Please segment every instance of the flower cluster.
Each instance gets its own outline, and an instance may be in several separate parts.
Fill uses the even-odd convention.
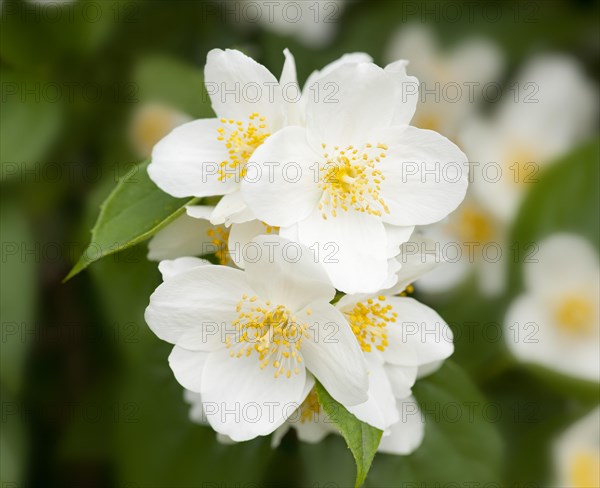
[[[179,383],[185,387],[193,420],[210,424],[224,440],[241,441],[275,432],[274,443],[292,426],[302,440],[317,441],[334,429],[314,394],[316,380],[357,419],[383,431],[380,450],[404,455],[415,449],[423,438],[423,422],[411,389],[418,377],[434,371],[453,351],[452,333],[439,314],[410,297],[411,284],[436,264],[423,245],[408,247],[416,241],[415,227],[435,223],[447,217],[464,200],[468,178],[467,158],[457,146],[436,132],[409,126],[418,101],[417,79],[406,74],[407,61],[397,61],[381,69],[362,53],[348,54],[311,75],[296,99],[290,99],[288,87],[297,86],[295,60],[288,50],[279,81],[267,69],[239,51],[212,50],[208,55],[204,78],[216,117],[182,124],[154,146],[148,174],[162,190],[176,197],[221,198],[188,207],[187,213],[155,235],[149,246],[149,258],[160,261],[163,282],[151,296],[145,319],[157,336],[175,345],[168,361]]]

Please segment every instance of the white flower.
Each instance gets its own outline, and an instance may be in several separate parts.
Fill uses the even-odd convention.
[[[211,219],[216,224],[228,221],[242,222],[253,219],[239,195],[239,183],[245,172],[245,165],[255,149],[270,135],[292,121],[292,105],[284,100],[281,87],[289,83],[297,84],[294,59],[289,51],[285,51],[285,65],[279,82],[266,68],[239,51],[214,49],[208,53],[205,71],[205,83],[217,118],[197,120],[180,126],[159,142],[154,148],[148,172],[153,181],[164,191],[176,197],[200,197],[224,195],[214,212],[219,216]]]
[[[255,219],[239,193],[240,182],[246,173],[246,164],[253,153],[268,137],[287,125],[301,124],[304,118],[303,109],[308,95],[300,91],[297,80],[295,62],[291,53],[286,48],[283,70],[279,81],[264,67],[239,51],[215,49],[209,52],[205,69],[205,83],[217,118],[194,120],[175,129],[155,146],[148,172],[152,180],[164,191],[176,197],[202,197],[223,195],[209,219],[214,224],[226,224],[246,222]],[[343,57],[323,69],[322,74],[341,64],[370,61],[370,56],[360,53],[354,53]],[[316,71],[309,79],[311,87],[319,81],[322,72]]]
[[[552,486],[578,488],[600,487],[600,409],[598,407],[568,428],[555,442],[553,452],[556,481]]]
[[[508,224],[513,221],[525,193],[539,178],[539,169],[549,164],[570,150],[585,137],[592,135],[597,127],[598,99],[596,90],[585,77],[575,60],[565,56],[547,55],[530,60],[502,100],[493,119],[489,121],[473,119],[460,133],[460,140],[472,161],[479,164],[473,168],[473,191],[489,211]]]
[[[462,42],[447,52],[441,51],[433,29],[422,24],[410,24],[402,26],[392,38],[387,49],[386,58],[390,62],[396,59],[410,59],[410,70],[421,82],[421,97],[413,122],[414,126],[438,131],[454,140],[462,123],[470,117],[482,98],[482,93],[486,84],[498,80],[504,64],[502,53],[493,43],[481,38],[472,38]]]
[[[276,236],[261,236],[254,240],[262,254],[252,263],[246,261],[245,271],[222,266],[209,266],[193,257],[160,263],[164,281],[152,295],[145,316],[147,323],[159,338],[176,345],[168,360],[177,380],[187,389],[201,394],[203,408],[209,423],[216,431],[238,441],[269,434],[282,424],[305,399],[317,378],[337,402],[352,405],[366,401],[368,385],[365,362],[357,342],[343,315],[329,304],[335,292],[322,268],[315,262],[309,249]]]
[[[597,252],[589,243],[576,235],[566,234],[555,234],[540,243],[538,252],[531,256],[532,262],[524,264],[525,292],[514,300],[508,311],[505,322],[507,343],[514,355],[521,361],[540,365],[568,375],[594,381],[600,381],[600,285],[599,280],[600,266]]]
[[[397,454],[407,454],[415,450],[421,443],[424,432],[424,421],[416,401],[411,395],[411,389],[418,377],[434,371],[453,352],[452,333],[449,327],[435,311],[406,296],[394,296],[390,294],[401,292],[412,280],[433,268],[432,256],[426,253],[414,252],[407,244],[404,248],[403,267],[398,276],[399,286],[380,295],[346,295],[335,305],[347,319],[364,353],[369,371],[368,401],[358,405],[343,405],[358,419],[384,431],[379,451]],[[317,442],[330,432],[334,431],[332,421],[321,410],[315,398],[310,395],[300,409],[275,435],[273,440],[276,445],[290,426],[297,430],[300,439],[310,442]]]
[[[134,111],[129,126],[129,138],[135,151],[140,157],[145,158],[149,157],[155,144],[177,127],[191,120],[189,116],[181,112],[166,104],[158,102],[144,103]]]
[[[388,258],[397,254],[399,245],[410,237],[414,226],[437,222],[455,209],[464,197],[468,176],[466,157],[458,147],[437,133],[408,126],[415,109],[416,97],[407,95],[406,86],[415,82],[405,73],[406,61],[399,61],[382,69],[371,63],[343,64],[320,78],[320,85],[334,87],[338,90],[333,100],[308,98],[306,109],[306,127],[287,127],[270,137],[253,155],[246,177],[242,182],[242,195],[255,217],[273,226],[281,226],[281,234],[319,251],[318,259],[322,262],[336,288],[346,292],[374,292],[382,287],[388,275]]]

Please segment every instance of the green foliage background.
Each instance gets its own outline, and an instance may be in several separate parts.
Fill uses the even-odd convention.
[[[457,23],[436,15],[410,17],[409,3],[401,0],[366,0],[349,3],[340,19],[337,37],[329,47],[316,50],[254,26],[244,29],[220,15],[206,17],[206,1],[81,1],[79,7],[101,8],[98,20],[91,23],[79,15],[50,22],[31,2],[3,1],[0,52],[2,107],[0,124],[2,271],[0,392],[2,396],[1,482],[27,486],[187,487],[192,486],[353,486],[355,466],[341,436],[331,436],[319,445],[301,444],[291,435],[274,451],[268,438],[228,447],[217,443],[212,430],[189,422],[182,392],[166,365],[170,346],[156,339],[143,322],[143,311],[160,278],[155,264],[146,261],[144,243],[104,258],[66,284],[60,283],[86,246],[101,202],[137,161],[126,134],[132,111],[146,100],[161,100],[196,118],[212,115],[201,82],[206,53],[215,46],[244,48],[276,74],[283,64],[282,49],[288,46],[295,54],[301,83],[309,73],[346,52],[366,51],[380,63],[388,39],[406,21],[424,21],[434,28],[446,49],[475,33],[493,39],[508,55],[507,81],[529,56],[546,51],[566,52],[578,58],[591,78],[599,78],[598,3],[594,1],[491,2],[508,11],[535,12],[534,22],[516,21],[512,15],[503,15],[498,22],[463,15]],[[551,477],[549,446],[560,430],[598,403],[598,386],[563,378],[531,366],[517,364],[500,341],[485,339],[502,323],[507,304],[522,286],[519,262],[510,264],[510,288],[503,297],[482,298],[473,282],[436,299],[418,297],[436,308],[458,335],[454,358],[434,375],[418,382],[414,393],[427,416],[426,440],[411,457],[377,455],[365,486],[391,487],[417,481],[426,486],[493,482],[500,486],[543,484]],[[532,242],[560,229],[580,233],[599,247],[599,142],[594,139],[547,170],[524,203],[511,235],[514,242]],[[62,96],[52,101],[36,95],[36,86],[63,86]],[[80,92],[89,82],[100,88],[100,100],[92,101]],[[447,405],[459,405],[460,418],[443,413]],[[14,87],[34,87],[30,94],[9,95]],[[453,1],[464,10],[473,1]],[[63,87],[75,86],[71,97]],[[466,335],[466,323],[476,323]]]

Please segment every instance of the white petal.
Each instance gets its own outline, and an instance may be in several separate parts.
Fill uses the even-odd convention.
[[[369,360],[370,354],[365,354],[369,370],[369,377],[368,400],[361,404],[354,406],[349,406],[346,408],[360,420],[381,430],[385,430],[399,420],[398,412],[396,408],[396,400],[389,380],[385,370],[384,365],[375,360]]]
[[[315,148],[320,148],[322,143],[345,146],[349,144],[359,145],[370,141],[370,136],[378,129],[389,127],[394,113],[394,104],[389,102],[390,98],[395,99],[397,87],[393,78],[381,68],[371,63],[344,64],[318,80],[319,93],[310,98],[306,108],[306,119],[309,132],[309,142]]]
[[[193,392],[200,393],[201,389],[201,383],[204,369],[209,353],[198,351],[191,351],[175,345],[169,357],[169,364],[178,382],[187,389]]]
[[[239,223],[248,221],[254,219],[252,212],[246,204],[242,197],[241,192],[238,191],[227,195],[224,195],[218,203],[211,214],[209,220],[215,225],[223,224],[227,226],[231,225],[233,223]]]
[[[386,223],[385,228],[387,240],[387,246],[386,257],[391,258],[397,256],[401,250],[400,246],[409,240],[415,228],[411,226],[406,227],[387,224]]]
[[[388,275],[386,252],[387,243],[384,226],[378,217],[351,210],[338,212],[336,217],[323,218],[321,212],[317,209],[309,217],[298,224],[299,237],[301,241],[311,249],[319,250],[317,257],[326,270],[332,282],[336,288],[347,293],[372,292],[378,291],[386,280]]]
[[[250,243],[253,239],[261,235],[274,233],[272,232],[268,232],[269,228],[262,222],[258,220],[252,220],[247,222],[232,224],[228,242],[229,256],[238,267],[244,268],[245,264],[243,258],[244,253],[253,245]]]
[[[209,221],[211,216],[214,211],[215,207],[207,205],[187,205],[186,208],[186,214],[192,218],[204,220]]]
[[[275,378],[273,367],[260,368],[260,362],[256,354],[231,358],[227,348],[209,354],[202,379],[202,395],[205,413],[210,424],[218,432],[228,436],[237,441],[245,441],[260,435],[270,434],[282,424],[291,415],[304,399],[306,372],[301,364],[298,374],[289,376],[281,375]]]
[[[419,81],[416,77],[407,75],[406,68],[408,61],[404,60],[399,60],[390,64],[385,67],[385,72],[391,74],[398,86],[398,90],[396,104],[396,109],[391,122],[392,125],[408,125],[414,115],[419,97]]]
[[[378,451],[388,453],[400,455],[405,455],[409,454],[418,448],[423,440],[425,421],[414,398],[403,400],[399,400],[397,404],[400,420],[390,428],[389,435],[382,436]]]
[[[323,84],[320,84],[320,80],[331,73],[339,67],[345,64],[350,64],[371,63],[373,60],[369,54],[357,52],[345,54],[336,60],[330,63],[320,70],[316,70],[311,73],[305,83],[302,93],[299,109],[301,116],[301,122],[305,122],[306,109],[309,99],[319,100],[319,96],[325,88]],[[332,92],[330,87],[327,93]]]
[[[222,266],[198,266],[172,277],[159,286],[150,297],[150,302],[145,312],[145,320],[156,335],[166,341],[191,350],[209,351],[223,346],[225,339],[222,335],[222,327],[230,323],[237,317],[236,304],[244,294],[253,295],[254,293],[242,271]]]
[[[277,235],[264,235],[256,238],[246,246],[242,253],[242,257],[245,263],[246,277],[253,288],[259,293],[262,298],[270,300],[274,303],[284,305],[293,312],[300,310],[314,300],[321,300],[327,304],[335,295],[335,290],[323,268],[316,261],[312,251],[300,244],[289,241]]]
[[[223,142],[217,140],[220,124],[217,119],[201,119],[179,126],[157,144],[153,150],[151,163],[148,167],[148,173],[151,179],[164,191],[175,197],[186,197],[193,196],[200,197],[226,194],[236,190],[240,184],[232,179],[224,181],[218,181],[218,170],[220,163],[228,158],[227,150]]]
[[[172,260],[162,260],[158,266],[164,282],[179,274],[193,268],[201,266],[211,265],[210,261],[194,257],[182,257]]]
[[[355,337],[343,315],[334,307],[326,303],[319,303],[315,302],[308,307],[312,312],[306,320],[311,320],[308,335],[303,341],[301,347],[301,352],[307,368],[325,388],[332,397],[346,407],[362,403],[367,400],[368,380],[366,363],[362,352]]]
[[[388,145],[387,157],[380,163],[380,168],[385,177],[381,185],[383,198],[389,207],[390,213],[384,213],[382,218],[388,223],[399,225],[424,225],[441,220],[456,208],[464,199],[468,183],[468,169],[467,158],[459,148],[443,136],[431,131],[406,126],[390,128],[375,135],[378,141]]]
[[[401,293],[409,285],[420,279],[425,275],[430,275],[432,271],[441,266],[442,259],[437,251],[436,243],[418,235],[414,235],[409,242],[404,243],[401,247],[399,255],[396,259],[400,266],[397,284],[385,294],[393,295]]]
[[[253,113],[257,112],[262,116],[266,117],[266,123],[269,128],[276,129],[280,128],[283,122],[283,107],[278,96],[274,95],[277,91],[279,84],[276,78],[263,66],[239,51],[228,49],[224,51],[220,49],[213,49],[208,54],[205,69],[205,83],[211,99],[213,109],[219,117],[230,118],[235,120],[244,121]]]
[[[284,49],[285,60],[280,79],[280,83],[282,102],[286,108],[286,125],[299,125],[302,117],[300,111],[301,90],[298,82],[296,69],[295,58],[289,50]]]
[[[398,315],[397,322],[388,325],[388,338],[389,344],[384,352],[384,356],[387,361],[393,364],[405,366],[417,366],[449,357],[454,350],[452,332],[444,320],[432,309],[411,298],[405,297],[388,297],[387,301]]]
[[[397,274],[401,267],[400,263],[396,258],[391,258],[387,260],[388,264],[388,275],[381,287],[381,290],[387,290],[394,287],[398,281],[398,276]],[[386,292],[386,294],[392,294]]]
[[[412,366],[413,367],[405,366],[398,366],[390,364],[385,364],[385,368],[388,379],[391,385],[394,396],[399,399],[406,398],[411,394],[411,390],[416,381],[419,370],[419,368]]]
[[[247,174],[241,185],[242,195],[256,217],[270,225],[281,226],[291,225],[306,217],[318,204],[322,191],[318,186],[319,171],[317,163],[322,158],[310,148],[306,140],[306,131],[299,127],[286,127],[270,137],[255,151],[247,168]]]
[[[148,260],[158,261],[186,256],[199,256],[207,253],[207,245],[212,241],[207,233],[212,227],[208,221],[196,219],[191,217],[186,214],[183,214],[165,227],[156,233],[148,243]]]
[[[345,64],[350,64],[371,63],[373,60],[371,56],[365,53],[359,52],[354,53],[348,53],[330,63],[320,70],[316,70],[311,73],[307,79],[305,85],[305,91],[308,92],[313,84],[334,71],[339,67]]]

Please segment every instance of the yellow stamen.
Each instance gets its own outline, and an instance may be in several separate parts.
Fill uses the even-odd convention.
[[[228,150],[229,159],[221,162],[219,170],[219,180],[223,181],[234,178],[239,181],[246,175],[246,164],[256,148],[260,146],[263,142],[270,134],[266,131],[265,118],[260,117],[258,113],[254,113],[250,116],[247,124],[241,121],[227,120],[223,118],[219,121],[224,125],[217,130],[218,134],[217,140],[222,141]]]
[[[364,302],[358,302],[350,312],[345,313],[347,319],[363,351],[370,352],[373,346],[383,352],[388,345],[387,332],[387,324],[396,322],[397,314],[393,312],[391,304],[385,304],[386,300],[386,296],[379,296],[377,302],[371,299]]]
[[[307,325],[297,321],[296,317],[283,305],[272,306],[269,302],[263,302],[256,297],[243,296],[235,308],[239,315],[232,323],[237,332],[236,337],[238,341],[226,343],[226,347],[236,349],[230,352],[230,356],[236,358],[247,357],[257,352],[261,370],[271,364],[275,370],[274,377],[282,376],[289,378],[300,373],[301,356],[298,351],[306,334]]]
[[[384,213],[389,213],[389,209],[381,195],[381,184],[385,177],[377,166],[385,155],[388,146],[379,142],[374,149],[373,144],[367,144],[360,150],[350,145],[344,151],[336,146],[333,153],[324,153],[326,162],[321,169],[320,180],[320,187],[324,193],[319,205],[323,218],[327,220],[327,213],[336,218],[338,211],[347,211],[352,209],[372,215],[380,216]]]

